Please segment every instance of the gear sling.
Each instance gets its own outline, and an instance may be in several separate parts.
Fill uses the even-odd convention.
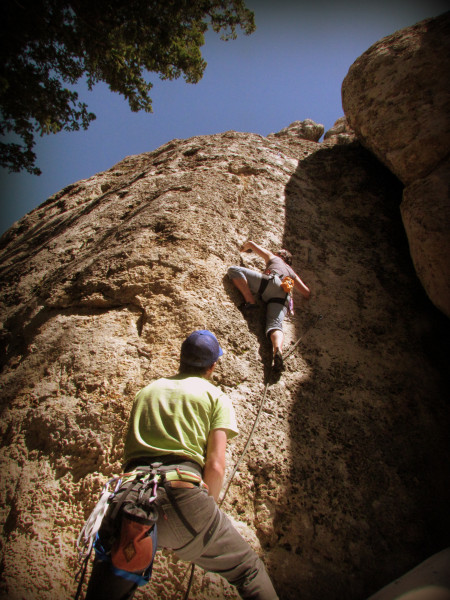
[[[199,486],[207,489],[207,485],[202,480],[201,475],[184,466],[176,465],[164,466],[159,461],[147,466],[139,467],[132,471],[107,482],[103,489],[100,499],[79,535],[77,542],[82,573],[75,600],[79,597],[91,550],[94,549],[98,560],[108,563],[113,573],[133,582],[138,586],[145,585],[150,579],[157,546],[157,527],[158,509],[154,502],[157,497],[158,486],[164,487],[169,500],[186,527],[193,535],[197,534],[180,510],[170,488],[178,485]]]

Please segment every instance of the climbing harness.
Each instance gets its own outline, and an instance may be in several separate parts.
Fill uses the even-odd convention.
[[[267,287],[268,283],[276,277],[280,279],[281,283],[281,287],[286,293],[284,297],[277,297],[269,298],[266,302],[267,304],[272,303],[277,303],[285,306],[287,301],[288,313],[292,315],[294,314],[292,292],[294,285],[294,281],[291,277],[287,276],[282,277],[276,272],[271,271],[264,274],[259,287],[258,294],[261,299]]]
[[[104,485],[99,501],[88,518],[77,539],[78,557],[80,568],[75,577],[78,584],[75,600],[79,598],[92,549],[99,560],[109,563],[112,571],[117,575],[133,582],[139,586],[146,584],[150,579],[157,546],[157,526],[158,510],[154,503],[157,498],[158,487],[163,485],[169,500],[192,535],[198,535],[178,508],[170,487],[176,487],[179,481],[186,482],[208,490],[207,485],[203,481],[201,475],[179,465],[164,465],[158,461],[148,467],[139,467],[119,477],[111,479]]]
[[[233,469],[229,478],[223,495],[218,505],[220,509],[224,501],[239,466],[248,450],[255,430],[260,418],[265,402],[270,381],[265,384],[265,385],[263,394],[256,417],[248,437],[244,448]],[[289,351],[284,357],[284,359],[290,356],[309,331],[324,317],[321,314],[311,321],[303,333],[292,346]],[[192,562],[190,576],[187,589],[183,600],[188,600],[191,588],[193,583],[195,570],[195,564]]]
[[[293,278],[289,276],[284,276],[274,271],[269,270],[264,272],[260,285],[258,292],[259,295],[262,296],[269,282],[275,278],[273,277],[278,277],[281,282],[281,287],[288,295],[293,291],[295,283]]]
[[[269,281],[273,280],[274,278],[277,274],[273,272],[263,273],[259,288],[258,293],[260,297],[262,297],[266,288],[267,288]]]

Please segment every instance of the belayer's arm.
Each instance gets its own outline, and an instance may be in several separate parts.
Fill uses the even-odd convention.
[[[208,486],[210,495],[217,501],[222,487],[225,470],[225,453],[227,441],[227,434],[225,429],[214,429],[209,432],[207,447],[206,459],[203,471],[203,480]]]
[[[259,256],[264,259],[266,263],[271,259],[275,257],[275,254],[268,250],[260,246],[252,241],[246,241],[241,248],[241,252],[249,251],[253,251]]]

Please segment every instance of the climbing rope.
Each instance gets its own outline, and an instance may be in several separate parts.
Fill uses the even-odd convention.
[[[262,399],[260,403],[259,409],[245,446],[237,462],[236,463],[230,476],[224,493],[219,503],[218,504],[219,508],[221,507],[227,494],[236,473],[240,464],[246,453],[250,444],[254,432],[258,423],[263,408],[267,393],[269,383],[266,383]],[[187,589],[183,600],[188,600],[191,589],[193,583],[195,568],[195,564],[191,562],[191,572]]]
[[[81,592],[87,569],[89,560],[91,553],[92,548],[84,558],[79,570],[75,576],[75,582],[79,581],[74,599],[75,600],[79,600]]]
[[[265,384],[264,391],[254,423],[250,432],[245,446],[241,454],[234,467],[229,479],[223,495],[218,505],[220,509],[222,505],[230,487],[234,477],[249,447],[255,430],[261,416],[270,382]],[[321,314],[311,321],[303,333],[284,356],[284,360],[289,357],[304,338],[309,331],[314,328],[320,319],[324,318]],[[195,564],[191,562],[191,571],[188,586],[183,600],[188,600],[194,578]]]
[[[247,451],[251,442],[253,435],[261,415],[267,394],[269,383],[266,383],[264,391],[257,415],[255,419],[254,423],[250,432],[245,446],[230,476],[224,493],[218,505],[219,509],[223,503],[226,496],[239,466]]]
[[[319,320],[323,318],[323,314],[319,314],[315,319],[311,320],[311,321],[305,330],[301,337],[300,336],[297,340],[289,350],[284,356],[284,360],[290,356],[309,331],[314,327],[315,327]]]

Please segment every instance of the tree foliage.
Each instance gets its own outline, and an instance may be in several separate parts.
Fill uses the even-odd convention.
[[[246,8],[243,0],[3,0],[0,9],[1,34],[0,47],[0,134],[16,141],[0,144],[0,164],[15,172],[25,169],[31,173],[40,174],[33,149],[36,135],[83,129],[96,117],[69,87],[85,76],[89,90],[99,81],[105,81],[112,91],[121,93],[128,101],[131,110],[152,112],[152,101],[149,95],[152,85],[145,77],[147,72],[157,73],[161,79],[174,79],[182,76],[189,84],[201,80],[206,65],[200,49],[204,42],[204,34],[209,27],[222,34],[223,39],[235,39],[238,26],[248,35],[255,30],[253,13]]]

